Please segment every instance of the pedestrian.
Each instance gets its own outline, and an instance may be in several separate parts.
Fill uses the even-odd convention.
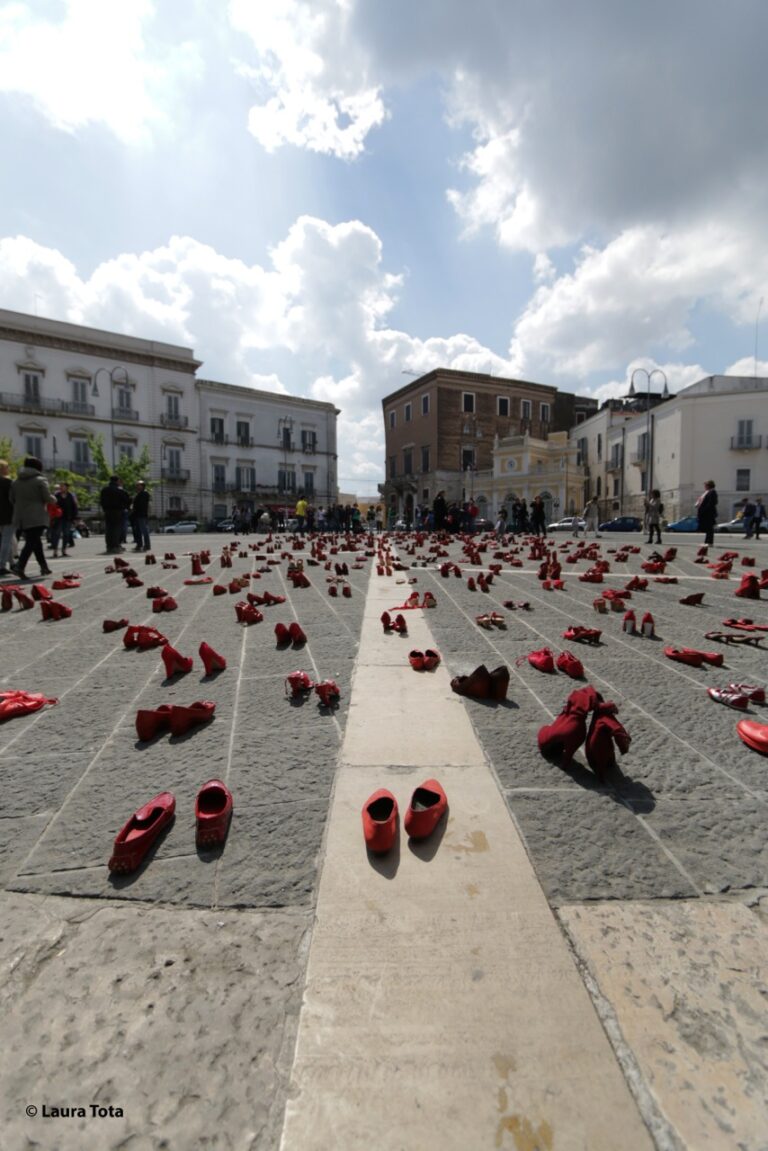
[[[303,533],[305,529],[305,523],[307,512],[307,502],[302,492],[297,501],[295,507],[295,514],[297,521],[297,531]]]
[[[745,538],[748,539],[752,538],[754,529],[754,520],[756,509],[756,503],[750,498],[745,498],[742,502],[743,508],[742,515],[745,531]]]
[[[761,526],[766,517],[766,511],[762,496],[758,496],[755,502],[756,508],[754,520],[754,527],[755,539],[760,539],[760,534]]]
[[[507,532],[507,513],[506,508],[502,507],[499,512],[497,520],[494,528],[497,540],[501,540]]]
[[[447,506],[445,498],[445,492],[442,490],[438,492],[433,501],[434,528],[438,531],[445,529],[447,511]]]
[[[26,578],[25,571],[30,555],[34,554],[42,576],[50,575],[51,571],[46,562],[42,542],[43,535],[49,524],[49,505],[51,501],[51,492],[44,476],[42,463],[38,458],[30,456],[25,458],[24,463],[11,487],[11,498],[13,505],[13,525],[24,532],[24,544],[17,562],[10,567],[20,579]]]
[[[536,535],[547,536],[545,507],[541,495],[536,495],[532,502],[530,512],[530,523],[531,531]]]
[[[5,460],[0,458],[0,576],[8,575],[10,570],[9,564],[11,559],[15,530],[13,524],[13,505],[11,499],[11,484],[9,463]]]
[[[717,520],[718,497],[714,480],[708,480],[705,484],[704,490],[697,500],[697,516],[699,529],[705,533],[705,545],[714,545],[714,530]]]
[[[124,518],[127,514],[130,503],[129,495],[120,484],[118,476],[112,475],[107,485],[102,488],[100,495],[100,505],[104,513],[106,553],[112,555],[125,551],[121,543],[123,531]]]
[[[74,547],[74,525],[79,513],[77,499],[71,491],[68,483],[62,481],[55,496],[61,515],[52,521],[51,540],[54,558],[58,553],[58,547],[60,542],[62,558],[67,556],[67,547]]]
[[[645,503],[645,510],[646,524],[648,531],[648,544],[654,543],[653,535],[655,530],[656,536],[656,543],[661,544],[661,540],[660,525],[664,510],[664,507],[661,501],[659,490],[654,489]]]
[[[600,538],[598,530],[599,520],[599,507],[597,497],[593,496],[588,502],[584,510],[583,515],[585,522],[585,526],[584,531],[585,539],[591,530],[596,538]]]
[[[151,497],[144,481],[138,481],[136,494],[134,496],[132,506],[132,518],[134,522],[137,543],[134,551],[150,551],[151,543],[149,529],[149,506]]]

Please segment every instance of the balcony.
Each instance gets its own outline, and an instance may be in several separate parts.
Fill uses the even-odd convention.
[[[635,466],[643,467],[647,467],[649,460],[649,456],[647,452],[643,451],[640,451],[631,453],[630,458],[630,463]]]
[[[211,434],[208,438],[208,442],[219,445],[229,445],[229,435],[223,434]]]
[[[239,447],[247,448],[255,446],[255,439],[248,437],[237,437],[236,441],[236,445]]]
[[[623,470],[623,461],[621,457],[612,457],[607,460],[605,467],[608,473],[615,473]]]
[[[95,406],[89,403],[76,401],[62,401],[62,411],[71,414],[91,416],[95,416]]]
[[[139,412],[135,410],[126,407],[118,406],[112,408],[112,418],[114,421],[129,422],[138,422],[140,418]]]
[[[66,466],[71,471],[79,475],[87,476],[96,474],[97,470],[97,466],[93,461],[70,460]]]
[[[191,473],[189,469],[169,467],[163,467],[161,470],[161,476],[164,481],[173,482],[188,482],[190,478]]]
[[[60,413],[65,410],[63,401],[43,396],[21,393],[4,393],[0,394],[0,406],[13,408],[24,411],[40,413],[44,412],[55,413]]]
[[[231,485],[224,480],[212,480],[212,491],[215,493],[219,493],[223,494],[230,490],[231,490]]]
[[[173,414],[165,412],[160,415],[160,421],[163,426],[174,428],[184,428],[188,427],[188,417],[180,414]]]
[[[744,451],[756,450],[761,448],[762,442],[762,435],[752,436],[739,436],[731,437],[730,444],[731,450]]]

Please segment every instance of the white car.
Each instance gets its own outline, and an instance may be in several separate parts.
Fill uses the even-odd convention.
[[[556,531],[561,531],[572,532],[576,531],[583,532],[586,526],[585,520],[578,516],[571,516],[560,520],[547,526],[547,531],[551,532]]]
[[[739,533],[743,534],[745,531],[745,525],[743,519],[739,518],[726,522],[718,524],[716,528],[716,532],[733,533]]]
[[[197,521],[179,521],[165,527],[164,532],[166,534],[196,533],[198,530],[198,525]]]

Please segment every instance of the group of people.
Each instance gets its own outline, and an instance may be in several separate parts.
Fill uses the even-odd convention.
[[[117,554],[125,550],[124,545],[127,541],[129,528],[133,531],[134,551],[149,551],[151,547],[149,527],[149,514],[150,494],[143,481],[137,481],[135,494],[132,498],[126,490],[120,477],[112,475],[107,485],[102,488],[100,495],[100,505],[104,515],[104,529],[106,549],[107,554]]]

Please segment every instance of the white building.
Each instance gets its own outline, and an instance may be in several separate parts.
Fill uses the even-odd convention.
[[[85,475],[95,471],[88,444],[88,435],[101,436],[107,460],[114,464],[122,456],[137,456],[145,446],[149,449],[155,514],[163,518],[191,517],[206,520],[224,517],[236,505],[247,508],[292,504],[301,489],[322,505],[337,499],[336,409],[333,404],[258,391],[246,387],[197,379],[199,364],[190,349],[0,310],[0,438],[8,438],[17,452],[41,457],[47,472],[60,467]]]

